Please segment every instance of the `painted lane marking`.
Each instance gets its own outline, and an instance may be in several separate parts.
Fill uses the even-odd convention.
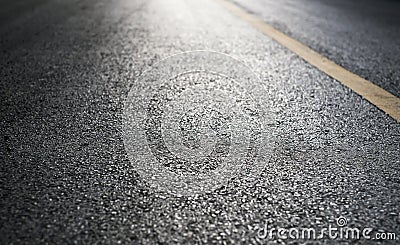
[[[216,0],[234,14],[250,24],[262,33],[270,37],[283,46],[290,50],[309,63],[321,71],[340,82],[389,115],[400,123],[400,99],[392,94],[369,81],[349,71],[325,57],[298,41],[290,37],[269,25],[264,22],[263,20],[256,16],[247,12],[228,0]]]

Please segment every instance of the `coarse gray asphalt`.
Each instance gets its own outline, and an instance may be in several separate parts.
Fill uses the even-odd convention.
[[[185,0],[39,1],[29,0],[25,5],[2,1],[4,15],[0,20],[0,104],[0,160],[0,244],[51,244],[212,243],[298,243],[306,240],[264,240],[257,235],[259,227],[307,227],[323,228],[335,224],[338,217],[346,217],[351,227],[371,227],[376,232],[393,232],[400,236],[400,124],[359,96],[254,29],[213,0]],[[171,55],[189,50],[213,50],[231,55],[243,61],[261,78],[261,83],[272,92],[264,97],[274,106],[274,121],[270,128],[275,140],[273,152],[267,159],[264,171],[255,176],[233,179],[226,185],[212,192],[191,196],[175,196],[152,189],[130,162],[124,145],[121,127],[124,102],[129,90],[142,72],[158,61]],[[274,3],[267,1],[255,0],[250,2],[236,1],[240,5],[352,71],[366,78],[399,96],[399,24],[396,9],[397,1],[384,1],[378,6],[373,2],[350,1],[345,3],[322,0]],[[365,240],[341,241],[326,238],[315,242],[335,244],[339,242],[369,243]]]

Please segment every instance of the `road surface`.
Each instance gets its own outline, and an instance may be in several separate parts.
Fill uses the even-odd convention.
[[[217,0],[157,0],[67,1],[45,0],[13,1],[1,1],[0,36],[0,104],[1,161],[0,170],[0,244],[185,243],[288,243],[305,242],[309,239],[262,236],[266,228],[312,228],[318,230],[338,225],[338,218],[345,218],[346,227],[373,228],[373,233],[394,233],[400,238],[400,124],[389,115],[259,31],[246,21],[232,13]],[[244,62],[260,79],[258,84],[268,91],[264,98],[272,108],[273,119],[268,126],[274,142],[269,156],[261,156],[265,167],[257,174],[238,177],[212,191],[193,195],[175,195],[152,188],[130,160],[124,143],[123,116],[127,95],[141,74],[157,62],[172,55],[190,50],[211,50],[230,55]],[[317,0],[306,1],[234,0],[235,5],[311,48],[352,72],[368,80],[396,96],[400,97],[400,34],[399,1],[339,1]],[[365,239],[334,239],[326,236],[312,242],[322,243],[352,242],[359,243],[373,242]],[[380,242],[396,243],[393,239]]]

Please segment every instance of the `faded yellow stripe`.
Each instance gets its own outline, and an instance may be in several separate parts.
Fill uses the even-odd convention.
[[[349,71],[323,56],[296,40],[288,36],[262,21],[263,20],[247,12],[236,5],[226,0],[216,0],[226,8],[239,17],[249,23],[262,33],[267,35],[305,60],[328,75],[337,80],[364,98],[399,122],[400,122],[400,99],[392,94],[369,81]]]

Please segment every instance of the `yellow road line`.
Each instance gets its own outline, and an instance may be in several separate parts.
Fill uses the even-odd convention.
[[[343,84],[386,113],[399,122],[400,122],[400,99],[383,89],[369,81],[349,71],[323,56],[296,40],[288,36],[267,24],[261,19],[249,13],[227,0],[216,0],[226,8],[239,17],[249,23],[259,31],[273,39],[299,56],[306,61],[325,73]]]

